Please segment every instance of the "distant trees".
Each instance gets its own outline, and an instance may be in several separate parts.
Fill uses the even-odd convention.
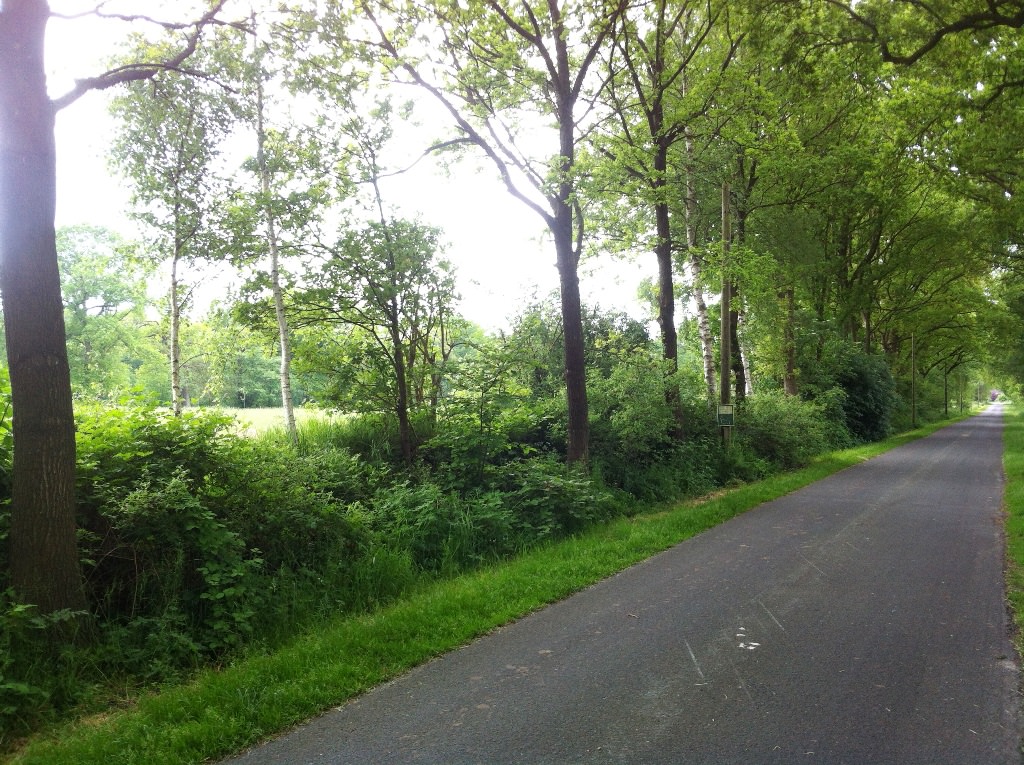
[[[147,272],[132,244],[109,230],[81,225],[57,231],[57,249],[65,311],[65,321],[72,387],[80,395],[86,394],[103,398],[126,391],[134,385],[133,368],[150,347],[145,314]]]

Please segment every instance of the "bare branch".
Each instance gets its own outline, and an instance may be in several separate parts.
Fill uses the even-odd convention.
[[[171,70],[179,70],[181,66],[196,50],[203,33],[207,27],[219,23],[216,17],[228,0],[218,0],[199,20],[178,26],[169,26],[162,24],[167,29],[190,29],[182,49],[175,55],[163,61],[146,63],[142,62],[117,68],[95,77],[78,80],[72,90],[52,102],[55,111],[65,108],[90,91],[108,89],[124,83],[150,79],[160,72]]]
[[[388,178],[397,176],[409,172],[425,158],[431,154],[454,146],[468,144],[473,144],[473,140],[463,137],[440,142],[432,145],[423,151],[411,164],[404,168],[387,173],[382,173],[375,177],[380,178]]]
[[[526,194],[516,185],[507,161],[503,159],[491,144],[469,121],[461,111],[441,89],[426,80],[415,66],[403,60],[393,41],[389,38],[373,11],[366,2],[362,2],[362,9],[366,18],[375,28],[380,40],[379,47],[395,60],[396,64],[413,82],[426,90],[449,112],[458,127],[472,143],[476,144],[487,156],[496,168],[507,191],[543,218],[550,228],[554,225],[553,217],[545,208]]]

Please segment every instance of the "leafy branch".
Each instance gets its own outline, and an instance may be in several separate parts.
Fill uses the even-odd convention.
[[[145,21],[156,24],[169,31],[188,29],[189,31],[180,50],[164,60],[152,62],[138,62],[120,66],[94,77],[79,79],[73,88],[62,96],[51,101],[54,109],[58,111],[70,105],[89,92],[95,90],[104,90],[126,83],[151,79],[159,73],[166,71],[180,71],[185,61],[195,53],[204,32],[209,26],[228,23],[217,18],[228,0],[218,0],[199,20],[184,23],[164,22],[145,16],[135,15],[104,14],[97,8],[92,14],[97,16],[125,21]]]

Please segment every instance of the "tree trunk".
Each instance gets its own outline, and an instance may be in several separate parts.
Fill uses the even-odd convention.
[[[674,314],[675,303],[674,292],[674,273],[672,257],[672,234],[668,201],[664,197],[664,176],[667,165],[668,146],[658,145],[654,163],[656,173],[654,187],[656,198],[654,206],[657,238],[655,252],[658,264],[658,318],[664,358],[667,363],[667,378],[665,392],[665,399],[673,418],[672,438],[680,442],[684,436],[684,416],[675,374],[678,370],[678,340]]]
[[[170,327],[169,352],[170,371],[171,377],[172,411],[175,416],[180,416],[183,408],[183,401],[181,381],[180,342],[180,325],[181,303],[179,293],[178,267],[180,259],[180,247],[176,236],[175,251],[171,257],[170,270],[170,281],[168,294]]]
[[[268,237],[270,245],[272,289],[278,328],[280,358],[279,377],[286,429],[291,443],[297,446],[298,440],[290,377],[291,355],[289,332],[279,273],[279,256],[276,235],[272,215],[268,220]]]
[[[735,398],[737,402],[745,400],[747,390],[746,377],[746,368],[742,356],[739,334],[740,313],[738,309],[738,289],[734,281],[729,283],[730,300],[729,322],[730,344],[730,361],[735,382]]]
[[[793,287],[789,287],[784,293],[785,306],[784,335],[784,362],[785,366],[784,379],[784,391],[786,396],[795,396],[798,392],[796,376],[795,320],[795,291]]]
[[[737,345],[743,376],[745,396],[752,396],[754,392],[753,378],[752,378],[749,355],[746,350],[745,337],[745,333],[740,330],[746,326],[746,316],[744,312],[739,312],[737,318],[738,323],[737,328]]]
[[[564,365],[568,413],[567,446],[567,462],[587,464],[589,457],[589,413],[585,374],[584,338],[582,323],[582,310],[577,265],[572,246],[571,216],[567,218],[565,231],[560,227],[555,232],[560,289],[560,298],[564,337]],[[566,205],[566,212],[571,215],[571,209]]]
[[[555,197],[551,201],[553,215],[551,228],[556,250],[556,261],[559,277],[564,339],[564,368],[568,414],[567,423],[567,462],[587,465],[589,459],[589,407],[586,385],[584,340],[578,270],[579,252],[575,242],[576,226],[582,227],[582,220],[575,220],[572,200],[575,189],[570,177],[574,168],[575,152],[575,124],[569,82],[569,61],[566,40],[559,40],[557,44],[559,79],[558,88],[560,93],[558,118],[560,151],[560,179]]]
[[[714,353],[714,346],[707,306],[703,290],[699,282],[701,278],[701,267],[698,258],[694,257],[690,263],[694,281],[693,295],[697,313],[697,323],[702,352],[704,376],[707,389],[708,400],[712,402],[716,399],[716,371]]]
[[[713,403],[716,397],[715,364],[713,342],[706,302],[701,284],[702,272],[700,258],[697,252],[697,197],[694,179],[696,171],[695,166],[693,138],[688,127],[685,132],[685,148],[687,160],[685,171],[685,204],[686,220],[685,224],[687,249],[693,281],[694,300],[697,311],[697,321],[702,353],[705,381],[707,388],[709,402]]]
[[[399,311],[396,298],[391,298],[391,313],[389,330],[392,347],[393,365],[395,374],[396,392],[395,408],[399,429],[399,439],[403,463],[407,469],[413,467],[414,452],[412,438],[412,430],[409,417],[409,404],[407,371],[399,323]]]
[[[270,174],[265,153],[266,135],[264,117],[263,69],[261,64],[256,74],[257,80],[257,157],[266,219],[268,246],[271,264],[271,285],[278,331],[280,363],[279,368],[279,379],[286,430],[291,443],[297,446],[298,440],[290,378],[291,354],[289,333],[280,278],[279,259],[279,250],[275,214],[271,198]],[[255,13],[252,23],[255,27]]]
[[[0,280],[13,405],[14,452],[11,521],[8,543],[11,584],[19,600],[37,605],[43,614],[62,609],[83,610],[85,599],[77,550],[74,495],[75,437],[71,389],[55,237],[56,164],[54,131],[55,111],[47,95],[44,67],[44,39],[49,7],[41,0],[5,0],[0,6]]]
[[[723,272],[720,311],[720,404],[727,405],[731,404],[730,377],[730,370],[732,354],[733,324],[734,313],[731,309],[732,285],[729,275],[729,251],[731,242],[729,192],[729,183],[723,183],[722,192],[722,264]],[[730,428],[721,428],[723,441],[728,443],[730,435]]]

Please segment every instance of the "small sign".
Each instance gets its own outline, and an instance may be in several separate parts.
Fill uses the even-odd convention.
[[[734,405],[719,405],[718,410],[718,425],[721,427],[730,427],[734,426]]]

